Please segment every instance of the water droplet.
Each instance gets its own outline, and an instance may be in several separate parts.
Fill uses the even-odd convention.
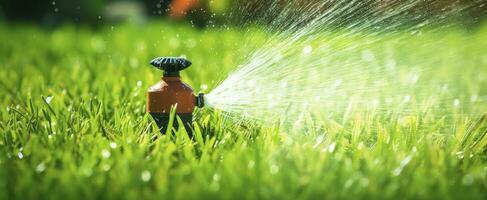
[[[218,182],[220,179],[221,178],[219,174],[217,173],[216,172],[213,176],[213,181]]]
[[[45,98],[45,102],[48,104],[50,104],[51,100],[52,102],[53,96],[49,96]]]
[[[410,164],[408,163],[412,160],[412,156],[408,156],[406,157],[401,161],[400,166],[402,168],[403,168],[408,164]]]
[[[448,84],[444,84],[442,87],[442,91],[444,92],[448,91]]]
[[[419,79],[419,75],[418,74],[414,74],[410,76],[409,79],[409,83],[412,85],[416,84]]]
[[[462,184],[469,186],[473,184],[474,182],[474,177],[472,175],[469,174],[465,175],[462,179]]]
[[[117,147],[117,144],[114,142],[110,142],[110,146],[113,150],[114,149]]]
[[[52,1],[52,5],[56,5],[56,2],[54,1]]]
[[[463,159],[464,157],[464,153],[461,151],[457,152],[455,155],[458,157],[456,158]]]
[[[335,149],[336,145],[336,144],[334,141],[333,144],[332,142],[328,148],[328,152],[333,153]]]
[[[141,173],[141,180],[144,182],[148,182],[151,178],[151,173],[149,171],[145,170]]]
[[[36,170],[37,173],[42,173],[46,168],[45,164],[43,162],[37,165],[35,170]]]
[[[473,102],[476,102],[478,98],[478,95],[474,94],[475,95],[472,95],[470,99],[472,103]]]
[[[105,171],[109,171],[111,168],[112,167],[108,164],[103,164],[102,166],[102,170]]]
[[[104,149],[105,150],[102,150],[101,154],[104,159],[108,159],[111,155],[111,154],[108,150]]]
[[[406,103],[410,101],[411,100],[411,96],[408,95],[404,97],[403,102]]]
[[[400,167],[397,168],[393,170],[393,175],[395,176],[399,176],[401,174],[402,170],[402,168],[398,168]]]
[[[316,142],[314,146],[313,144],[313,148],[317,148],[323,141],[324,140],[324,136],[323,135],[319,135],[316,139]]]
[[[459,99],[455,99],[453,102],[453,106],[456,107],[458,107],[460,104],[460,100]]]
[[[23,159],[24,156],[22,152],[18,152],[18,157],[19,159]]]
[[[102,18],[101,14],[100,16],[99,14],[98,19],[101,20]]]
[[[270,168],[270,173],[273,174],[277,174],[279,171],[279,167],[276,165],[272,165]]]
[[[253,168],[255,166],[255,162],[252,160],[250,160],[247,166],[249,169]]]
[[[308,45],[303,48],[303,53],[306,54],[310,54],[311,53],[313,49],[312,46]]]
[[[339,79],[335,81],[334,86],[335,87],[337,87],[341,85],[342,84],[342,80]]]

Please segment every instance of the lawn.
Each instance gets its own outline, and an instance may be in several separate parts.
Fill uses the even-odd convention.
[[[353,117],[334,116],[317,122],[319,129],[294,133],[280,129],[277,125],[247,123],[236,125],[223,120],[220,112],[206,109],[199,112],[195,124],[195,137],[192,141],[182,131],[174,132],[175,138],[160,135],[151,118],[145,111],[146,89],[158,80],[161,72],[151,67],[148,62],[154,57],[169,55],[186,55],[194,64],[182,73],[182,78],[197,91],[210,91],[244,60],[246,56],[261,45],[269,35],[257,27],[245,31],[237,28],[197,30],[185,25],[162,22],[152,22],[146,25],[117,25],[95,29],[65,25],[50,31],[30,25],[0,25],[0,107],[1,111],[0,132],[0,199],[221,199],[431,199],[487,199],[487,119],[481,116],[487,109],[487,27],[468,32],[454,27],[413,41],[407,49],[398,49],[404,60],[429,60],[417,55],[431,55],[436,58],[444,58],[438,71],[430,71],[426,75],[448,81],[449,96],[438,109],[410,112],[405,115],[378,114],[366,109],[349,114]],[[420,91],[432,97],[441,95],[440,90]],[[423,44],[433,44],[425,49]]]

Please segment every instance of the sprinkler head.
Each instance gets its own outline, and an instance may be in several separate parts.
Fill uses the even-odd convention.
[[[169,77],[174,77],[179,76],[179,71],[180,71],[189,67],[192,63],[186,59],[185,58],[177,57],[158,57],[153,59],[150,63],[150,64],[159,69],[164,71],[164,76]]]
[[[150,62],[153,66],[164,71],[160,81],[148,89],[147,96],[147,110],[151,115],[160,129],[161,133],[165,134],[169,125],[171,107],[176,106],[176,114],[182,121],[186,130],[191,137],[192,135],[192,121],[193,119],[192,114],[196,106],[200,108],[204,106],[204,94],[200,93],[197,97],[193,93],[193,89],[185,83],[180,80],[179,71],[188,68],[191,64],[191,62],[184,58],[172,57],[159,57],[154,59]],[[176,119],[171,127],[178,128],[178,123]]]

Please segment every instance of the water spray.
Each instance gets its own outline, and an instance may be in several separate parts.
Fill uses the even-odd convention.
[[[193,111],[196,106],[200,108],[204,106],[204,94],[200,93],[196,96],[195,96],[191,87],[180,80],[180,71],[189,67],[192,63],[185,58],[171,57],[159,57],[152,60],[150,64],[159,69],[164,71],[160,81],[148,89],[147,96],[147,110],[154,119],[162,134],[166,134],[170,121],[172,107],[175,107],[176,116],[180,118],[183,123],[186,130],[191,137],[192,135],[192,129]],[[172,128],[178,129],[178,124],[177,120],[173,120]]]

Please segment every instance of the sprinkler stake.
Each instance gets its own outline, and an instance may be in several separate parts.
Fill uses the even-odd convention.
[[[164,71],[160,81],[148,89],[147,96],[147,111],[154,119],[162,134],[166,133],[169,123],[171,107],[176,105],[176,114],[182,121],[186,130],[191,138],[192,136],[192,125],[194,106],[200,107],[200,108],[204,106],[204,93],[199,93],[197,97],[193,93],[193,89],[188,85],[181,81],[179,74],[180,71],[189,67],[192,63],[185,58],[171,57],[159,57],[152,60],[150,64],[159,69]],[[175,119],[171,127],[178,129],[178,123]]]

